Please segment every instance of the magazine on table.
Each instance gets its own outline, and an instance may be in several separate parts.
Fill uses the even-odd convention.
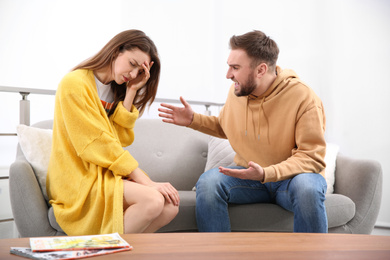
[[[38,237],[30,238],[30,248],[26,247],[11,247],[10,253],[21,256],[27,257],[33,259],[75,259],[99,255],[115,253],[118,252],[131,250],[133,247],[127,243],[117,232],[112,234],[82,236],[47,237]]]
[[[79,236],[57,237],[38,237],[30,238],[30,247],[33,252],[51,251],[62,250],[69,250],[92,249],[98,249],[121,248],[129,248],[131,247],[117,232],[112,234],[93,235],[85,236]]]
[[[131,248],[125,248],[103,249],[87,249],[83,250],[59,251],[55,251],[33,252],[31,248],[23,247],[11,247],[10,253],[13,254],[25,257],[32,259],[41,260],[52,260],[57,259],[55,260],[66,259],[76,259],[89,257],[108,254],[125,251],[131,250]]]

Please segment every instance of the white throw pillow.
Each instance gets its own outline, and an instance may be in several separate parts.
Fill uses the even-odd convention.
[[[234,159],[235,153],[227,139],[223,139],[211,136],[209,136],[208,147],[208,152],[207,159],[204,172],[205,172],[211,169],[216,168],[220,166],[226,167],[231,166],[235,166]],[[196,191],[196,187],[193,187],[192,191]]]
[[[208,155],[206,164],[205,171],[222,166],[226,167],[235,165],[234,160],[235,153],[227,139],[223,139],[210,136],[208,147]],[[335,176],[336,160],[339,149],[339,146],[331,143],[327,143],[327,146],[325,159],[326,165],[325,174],[327,185],[327,194],[333,193],[334,189]]]
[[[208,153],[207,160],[205,168],[205,172],[211,169],[216,168],[220,166],[226,167],[231,166],[235,166],[234,159],[235,153],[227,139],[216,138],[216,137],[211,136],[209,137],[208,148]]]
[[[36,176],[45,199],[48,201],[48,197],[46,189],[46,179],[47,173],[51,150],[52,140],[52,129],[44,129],[23,125],[17,125],[17,133],[19,142],[21,149],[27,160],[31,165],[34,171]]]
[[[336,166],[336,160],[339,150],[339,146],[335,144],[329,143],[327,143],[326,154],[324,159],[326,164],[325,175],[326,180],[327,184],[327,194],[332,194],[334,191],[335,174]]]

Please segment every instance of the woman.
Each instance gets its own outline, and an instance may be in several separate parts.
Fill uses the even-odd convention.
[[[118,34],[106,44],[101,51],[91,58],[81,63],[63,78],[56,93],[54,122],[53,127],[53,143],[47,178],[47,189],[57,222],[67,235],[85,235],[89,234],[153,232],[170,222],[178,214],[179,196],[177,191],[170,183],[154,183],[138,166],[137,161],[123,147],[130,145],[134,139],[133,127],[139,114],[155,100],[160,72],[160,62],[155,44],[142,32],[137,30],[129,30]]]

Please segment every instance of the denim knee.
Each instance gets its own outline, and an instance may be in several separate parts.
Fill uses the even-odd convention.
[[[315,204],[324,202],[327,186],[325,179],[319,174],[301,174],[294,177],[290,183],[289,187],[290,193],[296,203],[302,204],[307,206]]]
[[[215,193],[219,186],[220,188],[221,179],[224,175],[220,173],[218,168],[214,168],[209,170],[202,174],[196,184],[196,190],[197,194],[202,193]]]

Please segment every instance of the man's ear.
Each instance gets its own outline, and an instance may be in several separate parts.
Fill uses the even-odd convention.
[[[265,63],[260,63],[256,68],[256,74],[258,78],[261,78],[267,73],[268,69],[269,69],[267,64]]]

